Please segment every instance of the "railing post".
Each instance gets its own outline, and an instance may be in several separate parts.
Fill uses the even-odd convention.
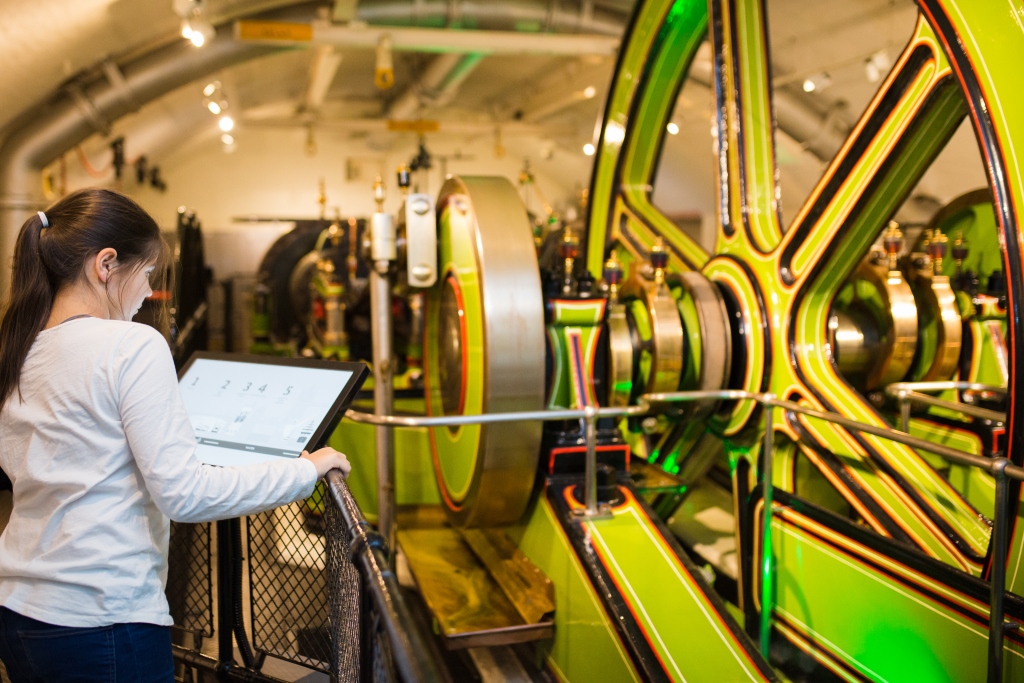
[[[767,661],[769,656],[771,633],[771,617],[774,589],[774,574],[771,529],[773,498],[773,454],[774,446],[773,423],[774,395],[769,393],[763,396],[762,401],[765,419],[765,427],[762,458],[763,516],[761,597],[760,644],[761,653]]]
[[[586,443],[584,496],[587,516],[592,517],[598,515],[596,445],[597,437],[596,429],[597,409],[592,406],[586,406],[584,410],[585,414],[585,435]]]
[[[1008,504],[1008,484],[1005,469],[1009,462],[1006,458],[1000,458],[993,461],[992,470],[995,480],[995,510],[992,535],[992,551],[990,615],[987,683],[1002,683],[1003,677],[1004,622],[1004,600],[1006,573],[1007,536],[1008,526],[1007,512]]]
[[[909,434],[910,414],[911,404],[910,406],[909,391],[901,390],[898,394],[901,424],[901,431]]]

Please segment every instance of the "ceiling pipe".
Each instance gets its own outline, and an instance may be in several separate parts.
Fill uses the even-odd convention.
[[[431,106],[443,106],[453,99],[462,83],[478,65],[482,58],[480,54],[457,54],[449,53],[434,57],[419,79],[398,96],[387,110],[386,118],[398,120],[411,118],[418,115],[422,109]]]
[[[97,131],[97,123],[108,125],[172,90],[234,64],[276,52],[275,48],[235,43],[228,27],[205,47],[200,50],[182,40],[148,54],[122,67],[123,80],[101,79],[79,88],[77,96],[67,88],[54,99],[19,119],[9,130],[0,148],[0,264],[0,293],[5,297],[9,286],[8,275],[15,241],[22,225],[31,214],[45,206],[40,179],[42,168]],[[83,112],[82,97],[88,104],[89,116]]]
[[[561,0],[476,0],[469,2],[462,0],[360,0],[357,11],[359,20],[371,24],[385,24],[428,27],[453,27],[483,29],[507,29],[511,26],[521,30],[561,33],[592,33],[619,37],[632,11],[632,6],[615,11],[594,7],[592,2],[582,1],[575,4]]]
[[[240,40],[262,44],[305,48],[315,44],[350,48],[375,49],[383,38],[389,38],[393,51],[453,53],[478,53],[488,55],[521,55],[525,54],[559,56],[591,55],[614,56],[618,48],[620,37],[596,33],[560,33],[489,29],[485,30],[403,27],[399,26],[335,25],[325,21],[314,21],[289,37],[285,32],[299,28],[289,24],[280,26],[281,32],[266,31],[270,22],[239,20],[236,25],[236,37]]]

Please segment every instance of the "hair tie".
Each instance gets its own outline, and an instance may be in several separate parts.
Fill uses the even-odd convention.
[[[37,214],[41,220],[42,226],[44,229],[49,227],[49,222],[46,215],[43,211],[38,211]]]

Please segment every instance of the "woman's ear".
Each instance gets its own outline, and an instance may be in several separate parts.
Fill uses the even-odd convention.
[[[99,282],[106,284],[110,276],[117,264],[117,251],[110,247],[100,250],[94,258],[92,265],[92,270]]]

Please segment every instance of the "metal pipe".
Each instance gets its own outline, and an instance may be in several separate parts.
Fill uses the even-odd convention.
[[[773,556],[771,532],[773,497],[773,454],[774,448],[773,429],[773,409],[770,403],[774,398],[774,394],[768,393],[763,396],[765,428],[762,453],[762,498],[764,507],[762,537],[761,611],[760,628],[760,646],[762,654],[767,661],[769,656],[771,631],[771,617],[774,589]]]
[[[955,410],[967,415],[999,423],[1005,423],[1007,414],[959,402],[949,401],[913,391],[904,391],[901,395],[906,403],[913,403]],[[909,405],[908,407],[908,419],[909,417]]]
[[[565,56],[595,55],[609,57],[614,56],[619,46],[619,35],[564,33],[536,33],[512,30],[484,30],[464,29],[452,32],[441,28],[420,28],[356,25],[339,25],[321,21],[312,22],[308,27],[309,35],[290,37],[263,30],[266,23],[241,20],[236,23],[235,34],[238,40],[249,43],[304,48],[312,46],[331,46],[368,49],[375,48],[383,38],[388,39],[394,51],[427,52],[445,51],[450,54],[515,55],[523,54]]]
[[[584,497],[585,501],[586,516],[595,516],[599,513],[597,495],[597,467],[596,448],[597,432],[596,428],[597,410],[592,406],[585,406],[584,411],[586,448]]]
[[[838,424],[852,430],[870,434],[935,454],[961,465],[980,468],[992,473],[992,460],[933,443],[890,428],[859,422],[836,413],[814,410],[792,402],[767,397],[762,394],[737,390],[719,390],[715,391],[693,391],[647,394],[640,396],[636,406],[621,408],[604,407],[597,409],[597,418],[646,415],[656,410],[652,404],[700,401],[712,399],[725,400],[754,400],[763,405],[781,408],[787,411]],[[379,416],[349,410],[345,417],[356,422],[397,427],[431,427],[536,420],[540,421],[586,419],[585,411],[576,409],[548,410],[431,417],[385,415]],[[1024,482],[1024,468],[1008,465],[1005,470],[1007,476]]]
[[[995,509],[992,534],[991,573],[990,579],[991,585],[987,683],[1003,683],[1004,618],[1004,600],[1006,572],[1007,535],[1009,522],[1007,513],[1008,505],[1008,484],[1005,472],[1009,461],[1004,458],[998,458],[993,461],[995,482]]]
[[[392,367],[393,363],[392,354],[391,289],[388,271],[390,260],[376,260],[370,275],[370,297],[374,384],[374,414],[383,416],[391,413],[393,404]],[[378,526],[389,549],[394,549],[395,494],[394,487],[394,450],[392,430],[384,425],[378,425],[375,430],[375,447],[377,474],[378,512]]]
[[[334,469],[325,476],[329,492],[349,532],[352,560],[360,570],[364,587],[370,591],[370,597],[384,624],[390,643],[392,656],[402,681],[408,683],[448,681],[440,666],[430,655],[431,651],[416,628],[402,628],[415,624],[401,595],[395,574],[388,568],[386,555],[380,549],[383,538],[370,527],[355,501],[340,471]]]
[[[900,382],[887,385],[884,392],[891,396],[896,396],[901,391],[926,392],[951,390],[985,392],[1004,395],[1009,392],[1006,388],[997,386],[978,383],[955,381],[931,381],[927,382]]]
[[[593,8],[589,11],[573,10],[570,5],[554,0],[517,0],[510,2],[489,0],[468,2],[464,0],[360,0],[358,7],[358,19],[371,24],[396,24],[420,26],[470,26],[488,29],[512,26],[532,26],[546,32],[595,33],[617,36],[621,34],[632,5],[624,6],[622,12],[609,11],[605,8]]]
[[[910,400],[910,392],[904,391],[900,391],[898,395],[898,400],[899,402],[901,431],[909,434],[910,414],[911,405]]]
[[[782,408],[787,411],[805,415],[843,426],[853,430],[878,436],[915,448],[934,453],[961,465],[978,467],[991,472],[991,460],[937,444],[887,428],[856,421],[835,413],[814,410],[788,401],[772,400],[769,404]]]
[[[386,117],[390,119],[406,119],[417,115],[424,106],[442,106],[453,99],[462,83],[482,61],[483,55],[479,53],[460,54],[448,53],[436,56],[417,81],[407,87],[405,91],[397,97],[387,111]]]

